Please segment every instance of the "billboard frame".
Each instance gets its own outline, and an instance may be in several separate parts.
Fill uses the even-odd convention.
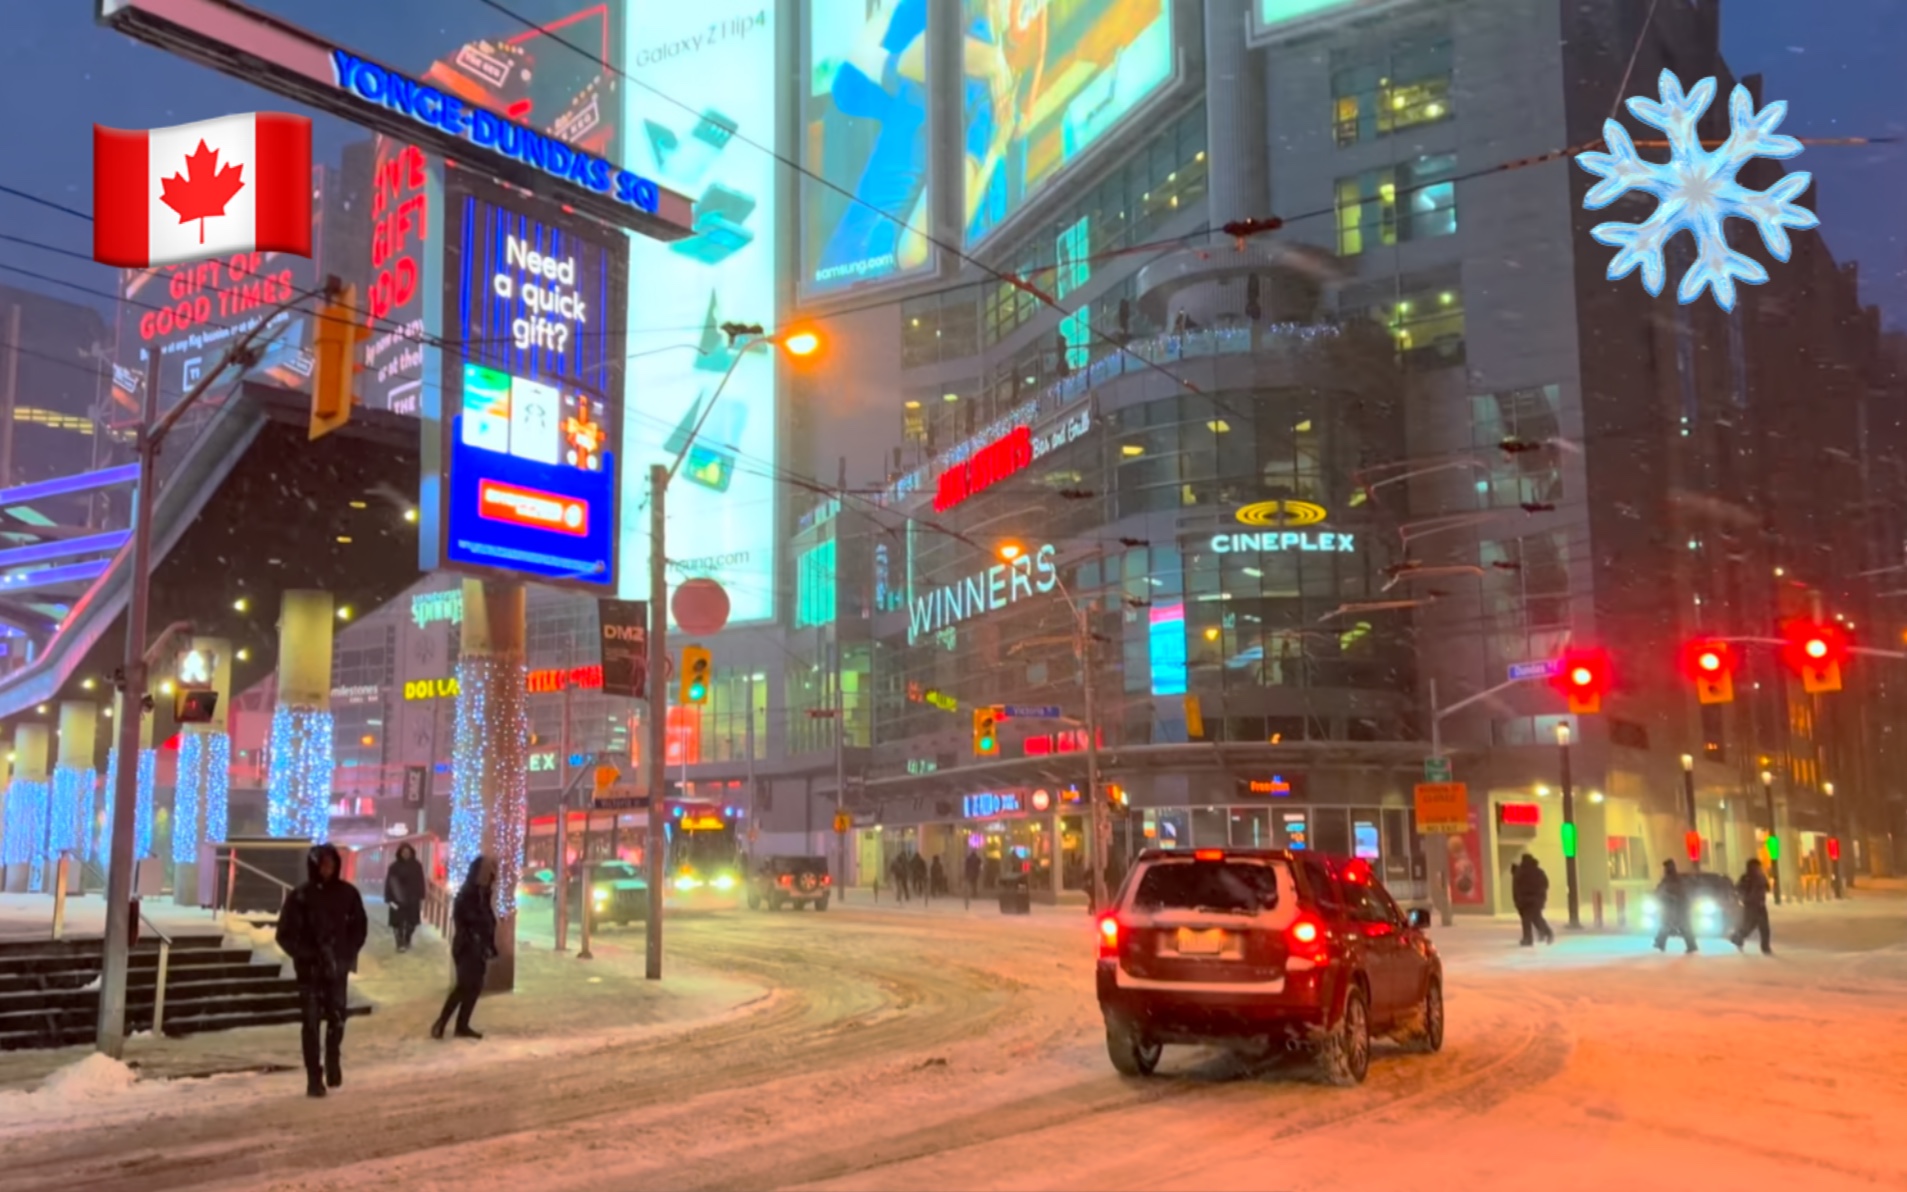
[[[1152,126],[1151,118],[1180,106],[1195,86],[1202,86],[1205,67],[1203,49],[1203,6],[1179,0],[1163,0],[1171,23],[1174,55],[1174,71],[1153,93],[1130,110],[1115,127],[1043,181],[1034,195],[976,240],[967,241],[965,219],[957,219],[951,240],[967,258],[998,244],[1013,242],[1029,228],[1038,228],[1066,204],[1061,193],[1077,193],[1116,147],[1128,147],[1145,138],[1135,130]],[[965,171],[959,160],[964,154],[965,110],[962,94],[942,99],[953,108],[958,136],[939,150],[945,172],[962,180],[955,206],[964,211]],[[958,12],[964,0],[949,0]]]
[[[1396,10],[1412,4],[1428,8],[1423,0],[1338,0],[1337,7],[1282,21],[1275,25],[1265,25],[1262,20],[1262,0],[1249,0],[1246,34],[1247,45],[1254,49],[1297,41],[1350,24],[1387,15]]]
[[[629,402],[626,361],[614,351],[610,352],[617,451],[612,461],[608,516],[609,574],[602,579],[555,577],[508,568],[449,559],[451,469],[453,457],[454,412],[450,406],[450,369],[442,370],[435,396],[438,418],[424,420],[424,436],[437,450],[420,452],[422,471],[420,489],[431,490],[434,499],[420,502],[420,571],[442,570],[477,578],[531,583],[599,597],[615,596],[621,582],[621,537],[624,463],[620,451]],[[592,237],[588,231],[595,224],[546,199],[512,192],[511,187],[463,170],[445,169],[442,186],[444,239],[439,278],[443,306],[448,307],[452,284],[461,284],[468,267],[460,260],[454,276],[451,267],[452,229],[462,229],[464,201],[473,199],[570,233],[599,243],[609,253],[609,291],[618,298],[619,308],[605,314],[605,326],[617,327],[627,322],[630,299],[630,241],[607,229]],[[459,359],[455,384],[461,400],[463,363],[477,363]]]
[[[604,225],[666,241],[679,240],[693,233],[693,203],[689,198],[590,155],[577,154],[609,169],[608,194],[583,186],[471,139],[469,122],[460,136],[420,114],[414,119],[345,87],[333,58],[338,53],[421,88],[429,87],[410,75],[331,42],[278,17],[251,8],[235,0],[97,0],[96,20],[121,34],[260,87],[278,96],[420,147],[428,156],[453,159],[549,202],[566,205]],[[616,199],[621,174],[654,191],[654,212]],[[464,103],[465,114],[486,113],[503,127],[558,145],[555,139],[488,107]]]

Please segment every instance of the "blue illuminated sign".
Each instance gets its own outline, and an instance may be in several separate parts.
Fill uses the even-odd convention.
[[[660,190],[655,182],[482,108],[472,108],[458,98],[336,48],[331,53],[334,83],[342,90],[401,115],[425,127],[437,129],[594,193],[612,197],[617,202],[652,215],[660,213]]]
[[[449,261],[446,268],[448,330],[466,358],[446,376],[442,446],[444,508],[436,540],[441,564],[481,572],[505,572],[600,592],[614,591],[617,583],[619,423],[623,403],[620,342],[605,330],[623,327],[624,244],[586,235],[551,216],[540,218],[516,209],[529,203],[472,181],[447,201]]]
[[[1023,814],[1025,810],[1020,794],[1016,792],[990,792],[963,796],[963,818],[970,820],[981,820]]]

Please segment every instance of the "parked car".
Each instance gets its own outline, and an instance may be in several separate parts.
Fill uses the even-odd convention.
[[[1742,911],[1739,893],[1733,881],[1726,874],[1704,871],[1681,873],[1692,929],[1697,937],[1717,938],[1731,935],[1736,930]],[[1641,920],[1645,933],[1653,935],[1660,927],[1661,909],[1657,896],[1652,892],[1644,896]]]
[[[1445,1033],[1441,959],[1426,935],[1429,911],[1402,912],[1365,861],[1278,850],[1148,850],[1142,853],[1098,926],[1097,990],[1111,1063],[1123,1076],[1151,1075],[1166,1044],[1244,1043],[1311,1051],[1325,1079],[1345,1087],[1365,1080],[1373,1037],[1388,1035],[1418,1051],[1439,1051]]]
[[[831,879],[826,858],[817,856],[771,856],[764,859],[751,873],[748,880],[747,903],[750,909],[780,910],[785,906],[799,907],[809,905],[819,912],[827,909],[831,894]]]

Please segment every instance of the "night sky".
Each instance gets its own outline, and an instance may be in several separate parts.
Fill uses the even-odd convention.
[[[8,5],[9,36],[0,47],[0,160],[8,163],[0,182],[87,211],[91,205],[91,123],[131,129],[175,125],[233,112],[285,106],[264,92],[135,43],[93,24],[94,0],[40,0]],[[1907,136],[1907,103],[1890,79],[1907,61],[1907,0],[1724,0],[1724,49],[1737,75],[1759,72],[1766,77],[1765,97],[1791,103],[1785,132],[1804,137]],[[1808,150],[1793,166],[1816,175],[1823,235],[1839,259],[1859,261],[1863,300],[1883,305],[1889,325],[1907,330],[1907,245],[1897,211],[1907,200],[1907,144]],[[421,70],[431,58],[469,39],[515,33],[507,18],[475,0],[269,0],[261,6],[403,69]],[[90,227],[81,220],[0,194],[0,233],[90,255]],[[113,270],[0,239],[0,265],[36,272],[102,291],[114,289]],[[318,160],[335,161],[341,144],[362,134],[322,116],[314,130]],[[512,0],[508,7],[543,20],[582,6],[575,0]],[[0,270],[0,281],[84,299],[78,291]],[[1554,3],[1550,0],[1503,0],[1507,3]]]

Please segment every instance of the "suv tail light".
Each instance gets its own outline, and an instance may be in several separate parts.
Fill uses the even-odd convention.
[[[793,876],[789,874],[784,874],[779,876],[778,880],[778,884],[785,887],[792,887],[793,883]]]
[[[831,885],[831,875],[822,875],[820,879],[820,885],[827,886]]]
[[[1327,952],[1323,922],[1308,914],[1300,916],[1286,931],[1288,951],[1292,956],[1315,960],[1321,960]]]
[[[1201,862],[1212,861],[1223,861],[1225,856],[1224,849],[1198,849],[1194,851],[1194,859]]]
[[[1120,925],[1115,918],[1109,916],[1099,920],[1099,947],[1098,954],[1101,959],[1117,958],[1119,950]]]

